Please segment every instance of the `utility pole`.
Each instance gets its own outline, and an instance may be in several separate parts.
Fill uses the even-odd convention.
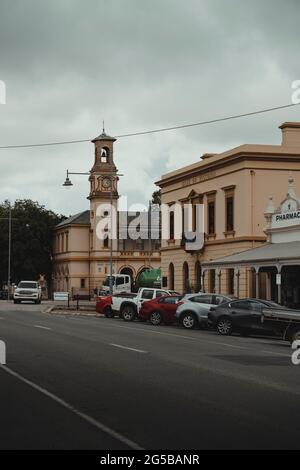
[[[8,248],[8,279],[7,283],[8,289],[8,302],[10,299],[11,279],[11,243],[12,223],[12,216],[11,205],[9,202],[9,216],[8,220],[9,226]]]
[[[110,163],[110,226],[110,241],[109,239],[110,245],[110,270],[109,287],[110,295],[114,294],[113,293],[113,240],[112,236],[113,228],[113,179],[113,162],[112,155],[109,155]]]
[[[0,220],[8,220],[8,258],[7,277],[8,299],[9,302],[10,298],[11,280],[11,249],[12,241],[11,243],[12,235],[12,211],[11,204],[9,201],[9,205],[8,207],[9,211],[8,213],[8,217],[0,218]]]

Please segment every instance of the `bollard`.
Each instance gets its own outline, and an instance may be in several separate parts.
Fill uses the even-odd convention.
[[[0,340],[0,363],[1,365],[5,365],[6,363],[6,346],[5,342]]]

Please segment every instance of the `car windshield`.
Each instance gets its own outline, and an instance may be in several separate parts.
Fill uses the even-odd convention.
[[[22,288],[35,289],[37,288],[37,283],[33,282],[20,282],[18,286],[18,288]]]

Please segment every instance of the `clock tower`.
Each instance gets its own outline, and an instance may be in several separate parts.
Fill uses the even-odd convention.
[[[107,135],[103,129],[103,133],[91,141],[94,143],[94,164],[90,172],[90,194],[88,198],[91,202],[96,199],[99,202],[109,202],[111,197],[111,187],[112,191],[113,200],[118,199],[117,176],[117,169],[114,163],[113,154],[113,145],[116,139]]]
[[[88,197],[90,201],[90,262],[90,273],[97,285],[100,285],[103,280],[109,273],[109,261],[111,245],[112,243],[113,256],[117,255],[118,242],[115,236],[102,239],[97,236],[97,226],[103,217],[110,221],[110,205],[111,201],[114,210],[114,214],[117,214],[118,192],[118,182],[117,169],[114,162],[114,143],[116,139],[107,135],[103,129],[102,134],[92,140],[94,147],[94,163],[90,173],[89,182],[90,180],[90,193]],[[108,235],[110,231],[110,225],[107,229]],[[101,211],[101,206],[105,208]]]

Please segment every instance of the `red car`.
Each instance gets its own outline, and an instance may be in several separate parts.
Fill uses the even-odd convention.
[[[108,295],[103,297],[98,297],[96,303],[96,312],[100,314],[104,314],[105,316],[109,318],[113,316],[112,309],[111,310],[112,299],[112,295]]]
[[[167,324],[171,324],[175,322],[175,315],[177,308],[181,303],[182,296],[178,295],[174,295],[170,296],[164,296],[148,301],[144,302],[141,307],[138,316],[139,320],[144,321],[148,320],[154,325],[158,325],[163,322]]]

